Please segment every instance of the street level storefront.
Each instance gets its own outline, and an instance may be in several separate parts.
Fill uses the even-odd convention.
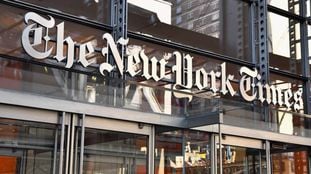
[[[300,0],[293,1],[265,0],[254,1],[240,0],[71,0],[64,1],[29,0],[1,0],[0,5],[0,173],[33,174],[85,174],[107,173],[112,174],[154,174],[246,173],[307,174],[311,172],[311,109],[310,99],[309,31],[310,1]]]

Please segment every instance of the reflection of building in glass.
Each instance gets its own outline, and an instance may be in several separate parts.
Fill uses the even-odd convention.
[[[173,3],[172,12],[172,24],[183,28],[201,33],[215,37],[219,38],[219,14],[220,10],[219,5],[219,0],[183,0],[185,1],[177,0],[169,0]]]

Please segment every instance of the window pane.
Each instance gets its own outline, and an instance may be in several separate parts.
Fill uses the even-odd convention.
[[[274,6],[283,10],[288,11],[292,13],[300,15],[299,10],[300,6],[299,5],[299,1],[301,0],[267,0],[268,4]]]
[[[300,146],[289,144],[280,144],[275,143],[275,144],[276,145],[272,144],[271,154],[272,153],[271,157],[272,171],[274,173],[297,173],[306,174],[310,172],[310,171],[308,163],[310,158],[308,158],[308,152],[305,150],[303,150],[307,148]],[[280,147],[284,148],[285,149],[280,149]],[[276,147],[273,149],[274,145]]]
[[[26,24],[23,22],[25,14],[29,11],[5,5],[1,5],[0,8],[0,54],[12,56],[20,58],[24,58],[28,57],[22,46],[22,42],[21,40],[23,31],[26,27]],[[91,43],[95,50],[95,53],[87,57],[88,62],[97,63],[104,61],[104,56],[99,56],[100,52],[97,48],[101,48],[106,46],[106,41],[102,37],[103,34],[109,32],[95,29],[74,23],[67,21],[59,20],[53,17],[55,20],[55,26],[63,22],[64,22],[64,38],[70,36],[75,43],[76,41],[76,48],[78,44]],[[47,45],[47,49],[52,49],[51,58],[56,55],[56,45],[57,31],[56,26],[49,30],[48,35],[50,38]],[[43,52],[44,46],[43,40],[40,45],[36,46],[36,49]],[[74,59],[77,59],[79,54],[76,51]],[[64,55],[67,55],[67,49],[64,49]],[[47,19],[47,16],[38,14],[43,17]],[[38,60],[39,59],[30,58],[34,60]]]
[[[29,173],[39,173],[52,174],[53,164],[53,159],[58,157],[54,155],[55,135],[61,132],[57,130],[57,126],[48,124],[37,123],[25,121],[20,121],[8,119],[0,119],[0,173],[25,173],[26,170],[28,174]]]
[[[271,67],[278,69],[287,71],[292,73],[301,74],[301,45],[300,26],[300,22],[272,13],[268,13],[268,42],[269,54],[269,62]]]
[[[155,173],[164,173],[168,174],[175,173],[181,174],[184,166],[186,173],[203,173],[210,174],[211,170],[211,149],[210,134],[205,132],[195,131],[185,131],[167,127],[156,127],[155,154]]]
[[[223,145],[222,152],[222,162],[223,174],[241,173],[250,174],[260,174],[261,172],[265,173],[261,170],[265,170],[266,166],[265,161],[265,151],[257,149],[240,147],[228,145]],[[219,157],[219,154],[216,155]]]
[[[86,129],[84,142],[85,146],[84,150],[83,167],[83,173],[135,173],[140,174],[147,173],[147,162],[148,146],[147,144],[148,140],[148,136],[125,133],[108,131],[91,129]]]
[[[52,0],[54,1],[46,0],[23,0],[30,3],[48,8],[52,10],[53,10],[70,14],[80,17],[80,18],[92,20],[102,23],[106,24],[110,24],[110,0]]]
[[[195,47],[206,50],[234,57],[234,58],[251,61],[249,41],[249,5],[239,0],[194,0],[184,0],[150,1],[129,0],[129,30],[146,34]]]

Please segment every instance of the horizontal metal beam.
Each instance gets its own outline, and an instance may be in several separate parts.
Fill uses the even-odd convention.
[[[71,113],[84,114],[93,116],[102,117],[120,120],[124,120],[128,121],[145,123],[157,125],[170,126],[174,127],[187,128],[187,123],[185,117],[181,117],[166,115],[155,113],[142,112],[128,109],[120,108],[116,108],[98,105],[78,102],[74,101],[50,98],[33,94],[17,92],[8,90],[1,89],[0,92],[1,100],[0,98],[0,103],[13,105],[22,106],[47,110],[58,111],[62,111]]]
[[[240,137],[244,137],[261,140],[265,140],[281,142],[292,144],[302,145],[307,146],[311,146],[311,138],[299,136],[289,135],[278,133],[266,131],[255,129],[245,128],[234,126],[221,124],[221,128],[222,134],[228,135],[232,135]],[[194,128],[196,130],[218,133],[218,124],[214,124],[216,125],[211,125]]]
[[[207,125],[217,124],[222,122],[221,120],[220,113],[218,112],[210,112],[202,116],[191,116],[186,118],[187,124],[187,128],[192,128]]]
[[[298,21],[301,22],[301,23],[306,21],[307,19],[304,17],[290,12],[276,7],[274,6],[268,5],[268,11],[270,12],[274,12],[272,13],[278,14],[282,16],[290,18]]]
[[[0,118],[4,118],[21,120],[28,121],[34,121],[38,122],[47,123],[58,124],[58,116],[57,118],[58,112],[51,111],[45,110],[40,110],[32,108],[19,107],[12,105],[1,104],[0,107]],[[0,102],[2,103],[5,101],[1,95]],[[14,96],[11,96],[12,100],[14,100]]]
[[[273,73],[278,75],[285,76],[290,78],[294,78],[296,80],[301,80],[306,81],[310,79],[308,77],[304,77],[304,76],[292,73],[285,71],[279,70],[272,68],[269,69],[270,73]]]

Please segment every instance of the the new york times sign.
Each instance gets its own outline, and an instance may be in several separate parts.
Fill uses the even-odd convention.
[[[283,106],[297,111],[303,108],[302,90],[293,91],[290,89],[283,90],[274,85],[264,84],[260,81],[261,76],[256,69],[251,69],[247,67],[241,67],[239,71],[241,78],[239,82],[239,89],[235,90],[231,84],[235,76],[226,74],[226,63],[222,63],[217,70],[208,71],[204,68],[196,69],[193,68],[193,57],[188,54],[185,55],[178,51],[172,53],[176,63],[171,67],[171,74],[174,78],[174,90],[183,89],[190,90],[197,87],[200,90],[208,90],[215,94],[219,93],[223,95],[229,95],[233,96],[239,93],[245,100],[250,102],[256,100],[269,104]],[[24,20],[27,25],[22,34],[22,45],[27,54],[36,59],[44,59],[52,56],[58,61],[66,61],[65,68],[72,68],[75,59],[85,67],[91,64],[87,59],[88,56],[95,52],[94,45],[90,42],[77,44],[70,36],[64,36],[64,30],[65,24],[62,22],[56,25],[53,17],[49,16],[49,19],[32,12],[28,12],[25,16]],[[166,72],[168,60],[163,58],[158,60],[156,57],[149,58],[145,53],[143,49],[136,53],[127,55],[125,60],[118,50],[118,46],[126,47],[128,43],[129,39],[120,38],[116,43],[110,33],[106,33],[101,37],[107,42],[107,46],[101,49],[101,56],[106,57],[106,61],[100,64],[99,71],[102,75],[109,73],[114,70],[118,72],[122,77],[126,73],[133,77],[140,76],[147,80],[159,81],[168,77]],[[57,32],[56,45],[48,48],[47,44],[51,39],[49,36],[49,30],[55,27]],[[39,51],[35,46],[45,45],[45,51]],[[108,63],[109,58],[114,59],[115,65]],[[75,47],[78,47],[79,52],[75,53]],[[56,55],[51,55],[54,48]],[[112,56],[107,57],[110,50]]]

